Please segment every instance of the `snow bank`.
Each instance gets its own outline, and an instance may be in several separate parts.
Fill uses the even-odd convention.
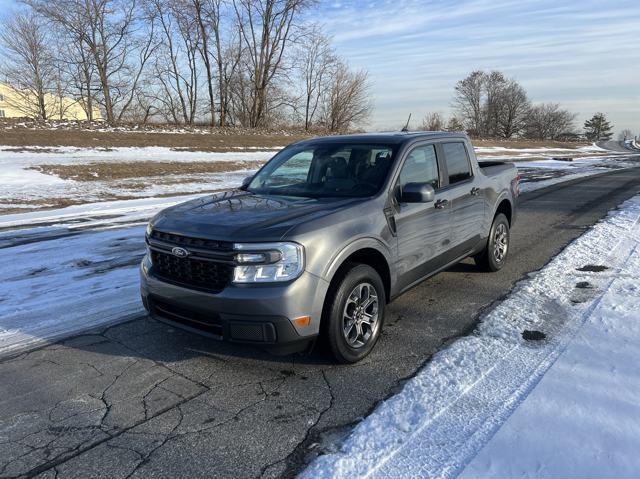
[[[556,407],[567,409],[560,418],[549,414],[546,422],[537,423],[538,416],[522,417],[490,446],[470,467],[468,477],[484,476],[501,477],[538,476],[546,465],[536,460],[536,449],[528,450],[527,435],[537,438],[536,444],[559,463],[573,454],[577,455],[574,465],[585,472],[596,459],[603,461],[601,469],[606,468],[608,460],[620,467],[613,477],[626,476],[631,465],[640,470],[637,453],[627,456],[629,449],[639,450],[637,391],[639,381],[637,324],[601,345],[589,339],[586,322],[600,323],[614,333],[623,326],[615,319],[638,318],[638,277],[640,273],[640,200],[640,195],[629,201],[570,245],[543,269],[518,285],[508,298],[483,318],[475,333],[459,340],[439,353],[395,396],[379,405],[374,412],[357,426],[345,442],[335,452],[319,457],[301,476],[306,478],[401,477],[451,477],[459,474],[536,387],[576,335],[591,344],[593,350],[606,355],[608,349],[620,348],[620,355],[613,362],[621,368],[618,379],[608,381],[602,364],[590,371],[565,356],[564,363],[573,365],[578,374],[563,374],[568,386],[554,396]],[[575,426],[576,417],[571,415],[571,406],[580,404],[576,395],[590,393],[594,380],[600,389],[585,403],[592,409],[606,404],[609,412],[616,405],[623,406],[618,417],[601,419],[600,424],[612,427],[600,436],[599,444],[588,448],[583,457],[573,449],[552,451],[553,434],[564,435],[597,430],[598,420],[592,426]],[[548,477],[600,477],[592,474],[571,473],[568,467],[549,472]],[[523,339],[523,331],[543,332],[547,339],[537,342]],[[624,381],[635,381],[634,385],[623,388],[620,398],[608,388]],[[622,439],[631,442],[617,453],[614,448]],[[537,404],[544,403],[544,392],[537,394]],[[509,448],[501,449],[508,441],[517,441]],[[560,439],[556,444],[563,447],[570,443]],[[606,441],[618,432],[622,434],[616,440]],[[619,302],[626,293],[630,302]],[[619,313],[609,314],[612,308],[619,308]],[[520,454],[524,456],[523,464],[518,464]],[[591,459],[581,466],[584,457]],[[580,342],[571,347],[580,349]]]
[[[640,368],[637,363],[640,353],[640,254],[637,247],[582,327],[556,362],[544,376],[533,391],[465,469],[460,477],[471,479],[479,477],[500,479],[509,477],[564,478],[637,478],[640,470]]]

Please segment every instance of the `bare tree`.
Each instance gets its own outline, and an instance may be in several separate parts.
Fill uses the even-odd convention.
[[[191,0],[194,13],[195,21],[199,30],[201,40],[199,44],[199,51],[205,67],[207,80],[206,84],[209,101],[208,109],[210,118],[210,125],[214,127],[216,110],[215,105],[213,71],[211,63],[210,44],[209,36],[210,34],[210,23],[213,23],[214,33],[220,30],[215,28],[215,22],[208,22],[206,18],[213,15],[213,19],[219,19],[219,16],[216,16],[216,5],[219,11],[220,1],[213,0],[208,2],[201,0]],[[205,3],[209,4],[213,7],[211,12],[205,11],[206,6]]]
[[[100,100],[109,123],[114,123],[123,117],[135,96],[145,66],[156,47],[154,29],[154,23],[141,16],[142,12],[135,0],[24,0],[35,10],[68,32],[69,36],[76,38],[86,47],[86,51],[95,69],[100,88]]]
[[[509,80],[502,89],[498,92],[499,98],[498,105],[499,109],[498,118],[498,135],[504,138],[508,139],[521,133],[525,127],[530,108],[530,103],[523,87],[514,80]]]
[[[483,83],[484,97],[482,108],[482,114],[483,118],[482,122],[481,131],[482,136],[496,137],[501,136],[501,117],[504,113],[505,107],[504,102],[507,94],[505,91],[509,86],[508,81],[502,73],[498,71],[493,71],[488,74],[483,73],[484,79]]]
[[[474,71],[465,78],[457,83],[455,87],[455,94],[453,102],[454,107],[470,134],[474,136],[478,136],[482,134],[483,106],[483,93],[485,78],[485,74],[481,71]]]
[[[629,129],[624,129],[619,133],[618,137],[619,141],[624,141],[629,140],[634,138],[633,132]]]
[[[237,75],[237,71],[243,52],[240,33],[237,23],[237,16],[231,0],[192,0],[202,38],[200,50],[207,76],[207,87],[209,98],[209,110],[211,125],[215,124],[215,96],[217,92],[218,99],[217,124],[222,127],[226,126],[230,119],[232,104],[232,88],[230,83]]]
[[[493,71],[487,74],[482,71],[475,71],[456,84],[453,105],[469,133],[474,136],[484,136],[509,138],[519,135],[524,129],[527,116],[530,106],[525,89],[516,81],[505,77],[501,72]]]
[[[85,112],[88,121],[93,121],[97,105],[95,97],[99,89],[94,65],[91,59],[91,55],[81,37],[76,33],[63,28],[58,24],[50,22],[48,26],[52,31],[52,35],[55,40],[53,47],[54,51],[55,61],[59,66],[60,76],[60,93],[75,99]]]
[[[233,6],[236,14],[238,27],[245,57],[246,67],[246,79],[250,82],[251,88],[249,100],[248,126],[253,127],[261,126],[269,108],[268,91],[274,79],[282,70],[284,57],[288,45],[292,40],[292,36],[300,13],[310,4],[312,0],[233,0]]]
[[[197,16],[188,10],[189,5],[180,0],[147,0],[147,7],[151,15],[157,22],[163,39],[154,56],[154,66],[152,74],[160,85],[160,91],[157,100],[162,106],[161,110],[167,120],[191,125],[195,122],[198,111],[198,87],[199,73],[198,66],[200,38],[200,30],[197,26]]]
[[[330,131],[344,131],[368,119],[373,109],[369,94],[370,86],[367,72],[363,70],[351,71],[344,62],[339,62],[332,80],[331,87],[326,98],[324,108],[324,122]]]
[[[427,131],[443,131],[445,128],[445,124],[444,119],[440,113],[437,112],[427,113],[423,119],[420,129]]]
[[[543,140],[548,139],[555,139],[565,134],[574,132],[574,122],[576,115],[562,108],[556,103],[543,103],[530,108],[527,118],[525,129],[525,136],[531,138]]]
[[[4,58],[3,73],[9,84],[14,88],[15,96],[7,99],[13,107],[20,111],[26,116],[35,118],[46,119],[55,112],[56,108],[53,101],[47,101],[47,96],[55,92],[58,69],[49,45],[51,40],[48,35],[46,25],[32,12],[27,12],[17,12],[4,23],[0,37],[4,52]]]
[[[330,80],[335,71],[337,60],[329,39],[323,34],[317,25],[313,25],[308,31],[302,40],[298,58],[298,65],[303,86],[302,105],[304,112],[304,130],[309,130],[317,115],[322,98],[326,95],[330,86]]]

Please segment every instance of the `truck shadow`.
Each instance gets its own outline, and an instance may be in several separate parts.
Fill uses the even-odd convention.
[[[111,327],[99,332],[91,332],[65,340],[61,344],[66,347],[96,352],[96,346],[99,346],[100,352],[107,355],[136,357],[153,361],[161,364],[196,361],[210,361],[214,363],[222,363],[235,360],[280,365],[304,364],[309,365],[329,365],[334,364],[326,347],[321,342],[302,352],[285,354],[255,345],[226,342],[173,327],[155,320],[146,315],[137,319]]]
[[[444,271],[454,273],[467,273],[484,274],[488,273],[479,268],[475,263],[473,259],[467,257],[464,261],[451,266]]]

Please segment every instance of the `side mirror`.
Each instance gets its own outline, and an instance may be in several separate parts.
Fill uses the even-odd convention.
[[[243,179],[240,189],[242,190],[246,190],[246,189],[249,185],[251,182],[253,178],[252,176],[248,176]]]
[[[400,201],[406,203],[427,203],[434,200],[435,191],[432,185],[428,183],[419,183],[409,183],[404,186],[401,196]]]

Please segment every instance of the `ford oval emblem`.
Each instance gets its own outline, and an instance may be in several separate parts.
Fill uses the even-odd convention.
[[[179,247],[176,247],[172,248],[171,253],[175,256],[181,258],[186,258],[190,253],[186,249]]]

